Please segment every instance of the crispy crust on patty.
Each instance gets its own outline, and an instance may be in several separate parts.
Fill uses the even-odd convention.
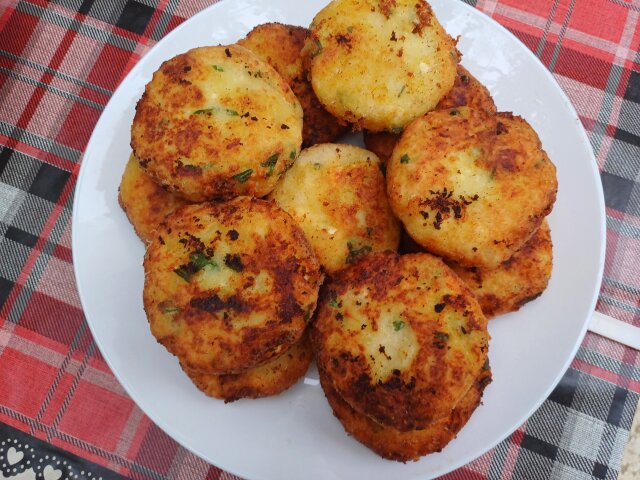
[[[471,386],[487,359],[488,341],[487,322],[475,298],[461,280],[438,258],[428,254],[400,255],[390,252],[365,255],[356,264],[337,273],[323,287],[316,317],[312,324],[311,337],[318,366],[326,372],[336,390],[353,408],[382,424],[404,431],[425,427],[430,423],[447,416]]]
[[[401,431],[378,423],[354,409],[340,396],[324,373],[320,370],[320,381],[326,397],[337,419],[341,422],[347,433],[384,458],[404,462],[415,460],[430,453],[441,451],[450,441],[454,439],[480,404],[484,389],[491,381],[491,373],[489,368],[481,372],[478,378],[449,415],[429,424],[423,429],[419,430]]]
[[[131,146],[142,167],[162,185],[191,201],[198,202],[214,199],[226,199],[241,195],[264,196],[270,192],[279,178],[292,163],[300,149],[302,138],[302,110],[297,99],[287,84],[271,66],[244,47],[232,45],[195,48],[164,62],[148,84],[137,106],[132,128]]]
[[[555,201],[557,188],[556,169],[543,149],[536,133],[525,120],[509,113],[490,115],[483,111],[461,107],[454,109],[431,112],[412,123],[402,136],[387,166],[387,190],[391,206],[413,239],[429,251],[465,266],[478,266],[493,268],[509,258],[527,242],[551,210]]]
[[[467,106],[471,108],[484,110],[491,114],[496,113],[496,106],[487,88],[481,83],[467,70],[462,65],[458,64],[455,81],[453,87],[434,109],[437,110],[453,108],[463,106]],[[375,133],[365,130],[363,133],[364,141],[367,148],[375,153],[381,160],[385,164],[391,156],[394,148],[401,135],[389,132],[381,132]]]
[[[218,375],[204,373],[182,366],[184,371],[195,385],[205,394],[223,400],[227,403],[243,398],[257,398],[275,395],[279,394],[293,385],[306,373],[313,357],[308,335],[305,335],[288,350],[278,357],[260,366],[234,374]]]
[[[308,29],[299,26],[285,25],[278,23],[267,23],[256,26],[246,36],[237,43],[249,49],[273,66],[289,85],[300,102],[304,113],[303,128],[303,139],[302,148],[306,148],[312,145],[332,142],[348,131],[347,125],[338,121],[335,117],[325,110],[317,98],[307,77],[307,73],[301,52],[305,40],[310,33]]]
[[[524,246],[509,259],[492,269],[472,267],[464,268],[454,264],[449,265],[463,281],[467,284],[478,300],[485,315],[490,318],[500,314],[516,311],[526,303],[540,296],[547,286],[552,270],[552,244],[550,230],[546,218],[540,227]]]
[[[157,231],[157,236],[148,247],[144,262],[145,278],[143,297],[145,310],[154,336],[189,369],[216,374],[234,373],[261,365],[278,356],[300,339],[307,323],[315,309],[319,287],[323,279],[318,263],[302,232],[289,215],[272,202],[245,197],[239,197],[229,202],[185,206],[168,216]]]
[[[145,243],[150,243],[158,226],[166,216],[187,202],[179,197],[166,191],[149,176],[145,172],[132,154],[125,168],[119,188],[118,199],[119,203],[140,239]]]

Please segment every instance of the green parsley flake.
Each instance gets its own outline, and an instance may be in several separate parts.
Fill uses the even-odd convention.
[[[213,268],[218,268],[217,264],[211,257],[206,255],[202,252],[195,252],[189,255],[189,262],[181,265],[173,271],[187,282],[191,281],[192,276],[207,266],[211,266]]]
[[[222,72],[224,72],[224,69],[223,68],[219,66],[214,64],[214,65],[211,66],[213,67],[215,71]]]
[[[329,292],[329,306],[333,308],[339,308],[340,306],[339,302],[337,300],[337,295],[336,291],[332,290],[330,291]]]
[[[209,107],[211,108],[197,110],[192,113],[195,115],[202,115],[216,113],[224,113],[230,116],[239,116],[239,113],[236,111],[231,109],[220,107]]]
[[[409,163],[410,159],[409,155],[408,154],[403,154],[400,160],[400,163],[406,164]]]
[[[433,333],[437,341],[441,342],[445,342],[449,340],[449,335],[446,333],[437,331]]]
[[[198,271],[202,269],[208,265],[214,268],[218,268],[218,264],[212,258],[208,257],[202,252],[194,252],[190,256],[191,263],[196,267]]]
[[[270,177],[273,173],[276,164],[279,157],[279,153],[277,153],[272,155],[264,162],[260,165],[265,168],[269,168],[269,170],[266,177]]]
[[[172,314],[177,313],[181,311],[181,309],[174,304],[171,300],[166,300],[159,303],[158,307],[163,314]]]
[[[347,242],[348,251],[349,251],[348,255],[346,259],[346,263],[349,264],[354,263],[359,257],[368,253],[372,251],[372,247],[368,244],[358,248],[350,242]]]
[[[187,267],[187,265],[181,265],[181,266],[175,269],[174,270],[174,274],[175,273],[182,278],[187,282],[190,282],[192,274]]]
[[[248,169],[233,176],[231,177],[241,183],[245,183],[253,173],[253,169]]]
[[[405,322],[401,320],[395,320],[397,321],[393,321],[393,323],[394,331],[398,331],[405,327]]]

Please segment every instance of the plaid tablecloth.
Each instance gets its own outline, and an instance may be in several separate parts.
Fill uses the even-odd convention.
[[[0,295],[0,473],[9,478],[33,467],[39,478],[91,478],[214,479],[235,477],[212,466],[177,445],[140,411],[111,374],[94,343],[82,313],[71,264],[71,216],[73,193],[83,152],[96,121],[114,89],[145,52],[174,27],[213,1],[151,0],[47,0],[1,1],[0,17]],[[469,2],[510,29],[543,61],[572,100],[589,135],[600,168],[607,206],[607,256],[598,310],[640,327],[640,1],[634,0],[487,0]],[[589,333],[565,377],[543,406],[509,438],[472,463],[447,476],[452,479],[479,479],[616,478],[640,391],[639,353]]]

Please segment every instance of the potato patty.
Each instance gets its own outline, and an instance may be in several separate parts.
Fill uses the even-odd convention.
[[[317,315],[311,329],[311,337],[318,366],[326,373],[335,389],[354,409],[382,424],[404,431],[426,427],[430,423],[448,416],[471,386],[487,359],[489,337],[486,320],[475,298],[461,280],[438,258],[428,254],[398,255],[392,252],[368,254],[354,265],[335,274],[322,290]]]
[[[132,154],[125,168],[119,188],[118,200],[121,207],[124,211],[137,234],[143,242],[148,243],[152,240],[154,231],[167,215],[187,202],[175,195],[166,191],[149,176],[145,172]]]
[[[463,66],[459,64],[457,70],[454,86],[438,104],[434,110],[438,110],[452,108],[462,106],[466,106],[476,109],[482,109],[490,113],[496,113],[496,109],[494,101],[486,87],[482,84],[467,70]],[[389,132],[381,132],[375,133],[365,130],[363,135],[365,144],[367,148],[377,154],[381,161],[386,164],[392,153],[401,135]]]
[[[464,268],[454,264],[449,265],[469,287],[478,300],[485,315],[490,318],[500,314],[518,310],[522,305],[538,297],[546,289],[552,270],[552,242],[548,223],[545,219],[541,226],[525,245],[509,259],[492,269],[472,267]]]
[[[278,357],[260,366],[234,374],[218,375],[199,372],[183,366],[185,372],[196,386],[207,395],[224,400],[227,403],[243,398],[258,398],[278,394],[295,384],[306,372],[313,357],[308,335],[305,335],[288,350]]]
[[[413,239],[430,251],[465,266],[495,267],[509,258],[524,245],[552,209],[557,190],[556,169],[542,148],[538,136],[524,119],[504,112],[494,116],[480,110],[460,108],[431,112],[412,123],[402,136],[387,166],[387,189],[391,206]]]
[[[274,67],[291,88],[302,106],[304,119],[303,118],[302,148],[316,144],[332,142],[348,131],[348,126],[340,123],[337,119],[323,108],[312,89],[301,54],[305,39],[310,33],[308,29],[297,26],[285,25],[278,23],[266,23],[255,27],[246,37],[240,40],[238,44],[247,48]]]
[[[301,227],[325,270],[329,272],[334,272],[355,261],[360,255],[373,251],[396,250],[399,242],[400,226],[391,211],[386,196],[384,178],[380,170],[378,158],[369,151],[351,145],[323,144],[303,150],[293,166],[287,173],[270,196],[286,211],[292,216]]]
[[[302,110],[296,97],[286,83],[272,67],[245,48],[231,45],[195,48],[164,62],[154,74],[137,106],[132,128],[132,148],[142,167],[162,185],[191,201],[197,202],[213,199],[229,198],[239,195],[264,196],[270,192],[279,178],[293,162],[301,146]]]
[[[315,310],[319,287],[323,279],[318,263],[302,232],[289,215],[272,202],[244,197],[238,197],[227,203],[209,203],[185,206],[168,216],[158,230],[157,235],[149,246],[144,259],[145,279],[143,298],[152,333],[187,368],[203,372],[221,374],[234,373],[263,364],[281,354],[301,338],[307,322]]]
[[[487,368],[481,372],[478,378],[449,415],[431,423],[421,430],[400,431],[391,427],[382,425],[352,408],[336,391],[324,372],[320,371],[320,381],[326,397],[336,417],[342,424],[346,431],[363,444],[385,458],[404,462],[412,460],[418,460],[421,456],[442,450],[457,434],[467,422],[480,403],[484,389],[491,381],[491,373],[487,363]]]
[[[305,50],[310,57],[310,73],[313,89],[325,108],[339,118],[373,131],[393,131],[402,128],[415,118],[434,108],[453,85],[459,56],[453,39],[444,31],[427,3],[423,0],[334,0],[316,15],[310,27],[311,35],[306,41]]]

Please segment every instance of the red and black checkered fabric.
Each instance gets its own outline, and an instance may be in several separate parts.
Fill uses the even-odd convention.
[[[81,309],[72,269],[70,231],[73,192],[84,148],[104,106],[120,81],[149,48],[186,18],[215,2],[174,0],[58,0],[0,1],[0,454],[26,452],[21,465],[41,451],[61,461],[59,469],[73,475],[108,478],[191,479],[235,478],[179,447],[139,410],[110,372],[93,341]],[[514,32],[546,65],[574,104],[587,131],[600,168],[607,209],[607,256],[598,310],[640,327],[640,0],[487,0],[470,3]],[[446,476],[451,479],[616,478],[640,391],[640,358],[638,352],[589,333],[565,377],[543,406],[509,438],[472,463]]]

